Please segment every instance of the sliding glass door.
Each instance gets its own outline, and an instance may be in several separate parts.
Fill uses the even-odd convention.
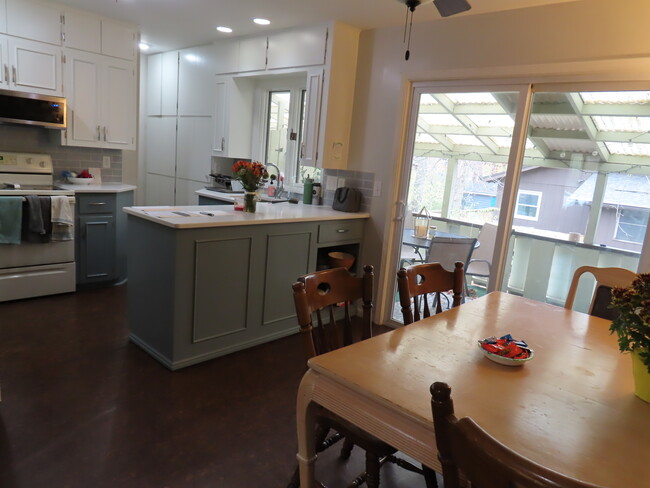
[[[455,259],[464,262],[467,272],[467,300],[496,289],[563,306],[574,270],[583,265],[624,267],[636,271],[647,230],[650,207],[650,91],[624,90],[622,85],[598,91],[582,86],[559,86],[459,87],[419,84],[414,90],[400,190],[402,206],[395,231],[394,269],[416,263],[436,260],[449,268]],[[436,236],[462,241],[462,237],[479,238],[473,249],[443,256],[436,249]],[[586,279],[578,294],[576,308],[586,310],[592,286]],[[396,300],[391,318],[400,323],[402,315]],[[423,221],[429,226],[428,235],[421,238]]]

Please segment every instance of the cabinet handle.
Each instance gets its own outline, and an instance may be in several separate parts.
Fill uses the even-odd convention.
[[[87,205],[92,206],[102,206],[106,205],[106,202],[91,202]]]
[[[12,80],[15,85],[16,82],[16,67],[14,66],[12,66]]]
[[[345,233],[349,232],[349,229],[337,229],[336,233]]]
[[[301,143],[300,152],[300,158],[302,159],[304,158],[305,148],[305,142]]]
[[[106,141],[107,139],[107,128],[105,125],[103,128],[103,140]]]
[[[9,72],[8,67],[5,63],[4,68],[4,72],[5,82],[8,83],[9,83]]]
[[[224,151],[225,145],[225,137],[222,137],[221,142],[221,151]]]
[[[99,141],[101,140],[101,136],[100,131],[101,129],[99,125],[98,124],[96,129],[97,131],[97,140]]]

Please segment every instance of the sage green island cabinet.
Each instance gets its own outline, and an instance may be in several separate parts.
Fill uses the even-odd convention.
[[[129,266],[128,309],[130,339],[170,369],[174,370],[298,332],[291,286],[299,276],[316,270],[322,260],[322,253],[329,248],[344,248],[358,252],[367,213],[347,214],[320,207],[285,204],[258,204],[258,213],[246,214],[218,206],[170,207],[135,207],[124,209],[128,216],[128,236],[127,251]]]

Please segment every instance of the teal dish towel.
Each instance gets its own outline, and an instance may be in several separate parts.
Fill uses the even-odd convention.
[[[0,197],[0,244],[21,244],[22,200],[24,199],[20,196],[9,196],[5,197]]]

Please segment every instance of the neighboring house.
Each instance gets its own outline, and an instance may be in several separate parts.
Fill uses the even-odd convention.
[[[541,230],[562,233],[576,232],[584,235],[592,202],[597,177],[596,173],[573,169],[562,169],[542,167],[528,167],[522,170],[513,223],[515,227],[529,227]],[[644,238],[650,213],[650,176],[609,173],[601,213],[594,243],[616,248],[640,252]],[[484,184],[467,186],[463,193],[463,209],[477,209],[501,206],[502,186],[497,184],[506,176],[503,172],[486,178]]]

